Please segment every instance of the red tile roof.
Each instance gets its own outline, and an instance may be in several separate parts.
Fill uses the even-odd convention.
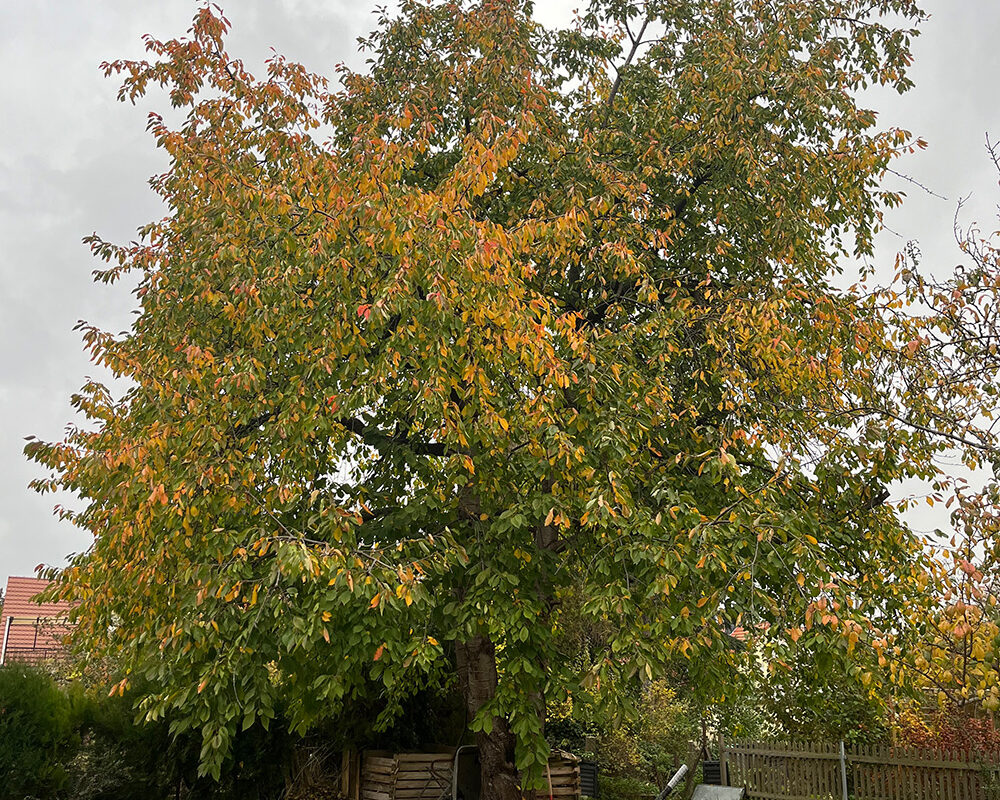
[[[3,597],[3,608],[0,617],[0,649],[6,632],[6,644],[5,661],[15,660],[36,661],[59,654],[63,650],[61,640],[70,628],[63,622],[70,605],[65,602],[37,604],[31,599],[48,586],[49,580],[35,578],[10,576]],[[8,617],[13,620],[8,628]]]

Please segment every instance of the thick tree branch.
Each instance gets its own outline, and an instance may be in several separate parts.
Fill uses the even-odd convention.
[[[272,410],[262,413],[250,419],[246,422],[233,427],[230,432],[230,437],[234,439],[240,439],[252,432],[273,419],[278,415],[279,409],[272,409]]]
[[[648,16],[644,21],[637,35],[632,38],[632,46],[627,56],[625,61],[618,70],[605,104],[604,113],[601,123],[602,127],[606,126],[610,118],[615,100],[620,88],[624,71],[630,66],[642,42],[642,37],[650,21]]]
[[[458,452],[453,448],[447,447],[444,443],[432,442],[423,442],[401,434],[389,434],[354,417],[338,418],[337,422],[345,428],[358,436],[368,445],[380,449],[387,447],[403,447],[409,450],[415,455],[441,457]]]

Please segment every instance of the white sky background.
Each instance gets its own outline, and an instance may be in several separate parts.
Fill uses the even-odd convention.
[[[103,377],[89,361],[72,326],[81,318],[115,332],[129,326],[136,303],[127,286],[108,287],[91,283],[90,274],[98,265],[79,240],[95,230],[111,241],[129,241],[138,227],[163,213],[144,180],[166,166],[144,129],[147,110],[168,107],[158,94],[138,108],[116,103],[117,82],[102,77],[97,65],[103,60],[141,56],[144,32],[166,39],[186,32],[197,4],[189,0],[0,0],[0,441],[0,582],[10,574],[30,575],[38,563],[63,564],[67,553],[87,549],[88,537],[52,516],[53,497],[32,494],[25,484],[42,473],[22,456],[25,435],[57,440],[72,415],[69,398],[89,376]],[[887,92],[872,93],[869,102],[882,113],[882,125],[898,124],[927,139],[931,147],[896,166],[948,200],[938,199],[909,186],[909,200],[888,221],[895,234],[883,233],[878,262],[890,269],[896,252],[907,239],[918,239],[924,254],[923,268],[945,275],[961,258],[951,235],[956,199],[972,193],[965,218],[994,231],[998,184],[983,147],[987,131],[1000,140],[1000,0],[924,0],[933,17],[916,43],[915,90],[901,98]],[[233,25],[229,51],[259,73],[270,47],[328,76],[339,61],[360,67],[354,39],[371,28],[374,0],[231,0],[222,4]],[[584,0],[538,0],[537,16],[548,24],[563,22]],[[938,511],[910,518],[918,530],[944,525],[947,519]]]

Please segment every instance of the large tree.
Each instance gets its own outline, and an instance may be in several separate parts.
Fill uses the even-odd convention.
[[[878,646],[920,573],[920,545],[884,502],[891,481],[935,474],[934,455],[965,436],[962,405],[942,407],[913,351],[921,320],[886,313],[901,301],[890,294],[838,288],[838,265],[869,253],[882,209],[900,200],[878,184],[892,157],[918,144],[856,103],[856,90],[873,82],[906,89],[911,29],[923,16],[912,0],[595,0],[570,30],[541,28],[524,0],[404,1],[362,45],[371,55],[366,73],[339,68],[340,88],[276,56],[259,79],[225,51],[226,19],[211,6],[199,10],[188,38],[147,41],[150,60],[111,62],[127,101],[161,85],[183,118],[150,116],[149,128],[171,165],[151,182],[170,210],[128,246],[88,240],[109,266],[100,281],[138,272],[140,316],[122,337],[83,326],[93,358],[127,383],[120,397],[92,382],[75,399],[88,421],[57,443],[28,445],[31,456],[53,470],[39,487],[70,489],[85,501],[71,519],[94,535],[92,547],[61,572],[60,593],[78,603],[78,638],[93,654],[109,653],[152,687],[142,710],[203,730],[206,769],[216,768],[238,726],[269,717],[280,694],[302,727],[360,693],[382,693],[387,723],[403,696],[429,681],[457,680],[482,757],[484,798],[513,798],[542,777],[544,705],[578,693],[614,700],[615,687],[686,658],[693,685],[708,698],[723,694],[737,623],[765,645],[829,638],[839,647]],[[560,651],[561,602],[572,594],[575,611],[610,629],[607,648],[584,664]]]

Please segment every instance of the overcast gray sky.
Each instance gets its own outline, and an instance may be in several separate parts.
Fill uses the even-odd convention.
[[[96,266],[80,239],[95,230],[109,240],[128,241],[137,227],[162,213],[144,181],[166,165],[144,131],[146,110],[167,105],[157,99],[137,109],[115,102],[116,82],[102,77],[97,66],[102,60],[141,55],[144,32],[167,38],[185,32],[197,5],[191,0],[0,0],[0,435],[0,582],[10,574],[31,574],[38,563],[63,564],[68,553],[87,549],[87,537],[52,515],[53,498],[34,495],[25,485],[40,472],[21,455],[24,435],[56,440],[72,416],[68,397],[90,376],[101,377],[84,353],[73,325],[82,318],[116,332],[128,327],[135,302],[127,287],[94,286],[89,275]],[[897,166],[947,200],[911,190],[909,201],[888,220],[896,234],[884,233],[878,258],[887,265],[905,240],[918,239],[925,254],[924,266],[943,273],[960,260],[950,232],[955,200],[972,192],[966,219],[979,219],[987,231],[995,228],[994,204],[1000,196],[983,148],[987,131],[1000,139],[1000,47],[1000,0],[925,0],[933,16],[916,45],[915,90],[902,98],[879,92],[869,99],[886,124],[900,124],[930,141],[930,148]],[[316,71],[330,74],[337,61],[358,64],[354,39],[370,28],[375,0],[232,0],[222,4],[233,25],[231,52],[258,69],[272,47]],[[538,0],[538,14],[546,23],[565,19],[583,0]],[[939,517],[914,520],[919,529],[941,524]]]

